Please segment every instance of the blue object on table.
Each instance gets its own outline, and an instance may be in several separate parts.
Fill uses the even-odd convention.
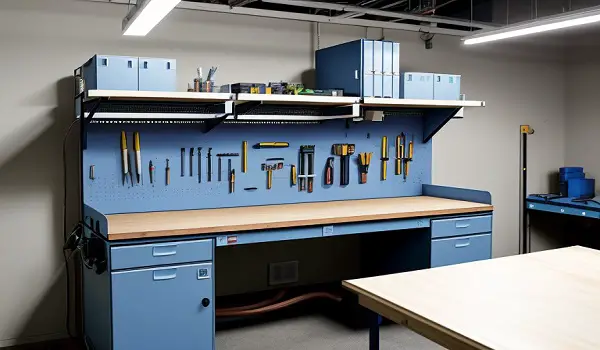
[[[85,82],[86,90],[129,90],[138,91],[138,57],[120,56],[95,55],[83,65],[82,70],[83,78]]]
[[[154,58],[145,58],[141,57],[139,60],[139,91],[176,91],[177,80],[176,59]]]
[[[595,179],[590,179],[580,178],[578,179],[569,179],[567,182],[567,193],[568,197],[581,198],[587,198],[594,197],[595,193]]]
[[[435,73],[434,76],[434,100],[460,100],[461,82],[461,75],[449,74],[439,74]]]
[[[559,168],[559,174],[572,173],[583,173],[584,170],[583,167],[563,167]]]
[[[400,82],[399,76],[400,44],[393,42],[362,39],[318,50],[315,52],[316,64],[316,89],[344,89],[344,95],[366,97],[385,97],[390,98],[399,96]]]
[[[403,72],[401,76],[400,97],[406,99],[425,99],[430,100],[434,99],[434,73],[408,72]]]

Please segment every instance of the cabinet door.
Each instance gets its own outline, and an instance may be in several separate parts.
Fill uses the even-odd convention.
[[[482,260],[491,259],[491,254],[492,244],[491,233],[475,235],[438,239],[432,240],[431,247],[431,268],[457,264]]]
[[[112,274],[112,294],[113,350],[130,350],[134,349],[155,350],[175,349],[180,350],[213,350],[214,328],[213,297],[212,263],[203,263],[114,272]]]

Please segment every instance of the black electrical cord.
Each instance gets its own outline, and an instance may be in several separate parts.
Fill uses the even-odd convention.
[[[63,151],[62,157],[63,173],[63,189],[64,193],[63,200],[63,237],[65,246],[63,248],[63,255],[65,263],[66,275],[66,326],[67,332],[70,338],[75,338],[70,329],[70,303],[71,297],[70,290],[71,286],[69,266],[69,261],[77,251],[77,247],[68,258],[66,254],[67,250],[65,247],[69,242],[69,241],[78,230],[80,228],[80,224],[76,225],[69,236],[67,236],[67,164],[66,159],[67,155],[66,146],[67,140],[71,132],[73,127],[80,119],[75,119],[69,126],[63,139],[62,151]],[[76,247],[80,244],[80,238],[79,237]]]

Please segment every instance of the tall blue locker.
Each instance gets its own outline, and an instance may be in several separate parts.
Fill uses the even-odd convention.
[[[398,97],[400,87],[400,66],[399,62],[400,44],[386,41],[381,41],[362,39],[318,50],[315,54],[316,62],[316,89],[343,89],[346,96],[373,97]]]

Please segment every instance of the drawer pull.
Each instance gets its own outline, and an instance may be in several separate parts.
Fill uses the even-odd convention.
[[[166,269],[168,270],[164,270],[154,271],[153,276],[154,281],[158,281],[175,279],[177,275],[177,269]]]
[[[160,257],[176,255],[177,249],[176,251],[177,247],[176,245],[172,245],[170,246],[166,246],[154,247],[153,250],[153,256],[156,257]]]
[[[467,223],[461,223],[458,221],[457,220],[455,227],[458,228],[466,228],[470,227],[470,223],[466,222]]]
[[[468,239],[466,242],[462,243],[457,243],[455,244],[455,248],[459,248],[468,247],[470,245],[470,241]]]

